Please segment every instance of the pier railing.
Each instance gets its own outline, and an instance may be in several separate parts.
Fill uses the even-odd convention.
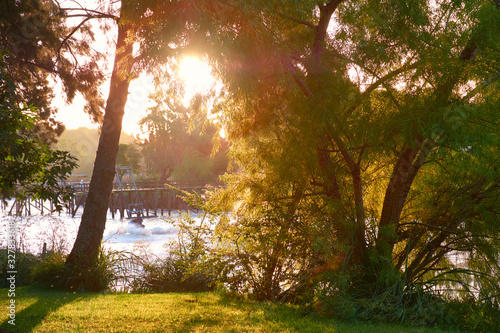
[[[120,188],[117,182],[115,182],[109,201],[109,209],[113,217],[119,213],[120,218],[129,217],[133,217],[133,215],[152,216],[162,215],[166,212],[170,215],[171,211],[191,209],[196,209],[189,206],[182,198],[182,191],[194,192],[199,192],[208,185],[196,180],[171,180],[167,181],[149,180],[140,180],[135,182],[137,188],[125,181]],[[49,201],[42,201],[31,198],[27,198],[23,200],[16,200],[9,212],[10,215],[31,215],[35,213],[46,214],[50,214],[54,212],[53,203]],[[90,182],[81,181],[77,182],[65,182],[59,185],[73,188],[75,196],[65,204],[68,213],[74,217],[79,208],[84,206],[88,195]]]
[[[166,181],[152,180],[140,180],[135,182],[137,189],[168,188],[173,187],[183,189],[196,188],[200,188],[206,186],[206,184],[197,180],[170,180]],[[69,187],[73,188],[77,192],[88,192],[89,190],[90,181],[77,181],[73,182],[65,182],[61,184],[64,187]],[[133,183],[125,181],[121,183],[123,189],[133,189]],[[113,190],[117,190],[121,188],[116,180],[113,184]]]

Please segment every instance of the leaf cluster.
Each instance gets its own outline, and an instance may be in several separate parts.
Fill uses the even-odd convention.
[[[12,97],[19,104],[36,105],[39,118],[35,124],[32,132],[45,142],[52,143],[64,131],[64,126],[52,117],[56,111],[52,105],[52,101],[54,97],[53,82],[57,80],[62,83],[67,102],[72,102],[77,93],[81,93],[87,101],[84,109],[96,121],[101,120],[104,103],[99,88],[105,77],[98,64],[101,59],[102,55],[89,46],[94,40],[94,36],[89,24],[85,21],[76,29],[67,24],[68,13],[62,10],[55,1],[4,1],[0,6],[0,48],[11,55],[4,59],[5,69],[18,87]],[[79,35],[74,34],[79,30]]]
[[[32,195],[39,198],[52,199],[56,205],[56,209],[62,209],[62,205],[72,194],[71,190],[63,186],[62,182],[77,164],[75,159],[67,152],[57,150],[53,150],[32,135],[31,132],[37,120],[36,109],[25,105],[19,106],[14,97],[15,88],[10,78],[3,67],[0,77],[0,187],[3,198],[9,198],[13,196],[27,197]]]

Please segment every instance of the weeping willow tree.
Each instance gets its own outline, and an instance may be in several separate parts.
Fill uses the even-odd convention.
[[[319,276],[336,271],[350,272],[350,287],[360,295],[372,295],[382,292],[399,281],[407,285],[432,281],[452,280],[489,291],[488,297],[498,295],[499,221],[499,124],[498,120],[500,63],[499,43],[500,9],[497,1],[348,1],[337,0],[326,2],[254,2],[250,5],[237,1],[228,3],[211,2],[202,13],[213,18],[204,26],[206,33],[199,39],[197,51],[206,55],[224,82],[225,90],[216,109],[233,145],[232,156],[240,170],[226,177],[227,187],[212,198],[213,202],[233,211],[237,221],[219,226],[217,234],[229,244],[224,250],[232,253],[239,273],[232,271],[229,278],[252,276],[253,289],[263,298],[273,298],[287,290],[296,292],[312,287]],[[161,22],[154,29],[161,30]]]

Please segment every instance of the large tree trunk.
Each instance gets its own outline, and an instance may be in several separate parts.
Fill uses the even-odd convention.
[[[77,236],[72,250],[66,261],[66,265],[76,264],[80,267],[88,267],[97,259],[105,227],[108,204],[115,175],[115,166],[125,106],[127,99],[129,84],[129,79],[124,73],[130,73],[129,69],[124,69],[122,60],[132,54],[132,46],[126,42],[127,29],[125,25],[119,24],[116,50],[113,70],[111,78],[110,90],[105,111],[101,133],[88,195]]]
[[[376,243],[378,254],[392,260],[392,253],[397,240],[396,232],[399,225],[401,215],[409,192],[414,180],[425,161],[427,156],[434,147],[436,143],[432,140],[419,139],[414,142],[420,147],[412,148],[408,148],[401,152],[395,166],[385,194],[379,226],[379,231]],[[434,104],[444,106],[448,105],[453,90],[459,81],[459,74],[462,69],[460,66],[456,71],[448,76],[435,91]],[[478,46],[474,41],[470,41],[462,51],[459,58],[464,64],[474,59],[478,51]]]

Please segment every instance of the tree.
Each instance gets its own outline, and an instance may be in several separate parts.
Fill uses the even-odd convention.
[[[141,140],[142,152],[146,162],[146,171],[149,176],[154,175],[159,175],[160,181],[165,181],[172,175],[175,165],[179,165],[182,160],[182,154],[187,142],[187,124],[181,115],[167,108],[165,109],[158,105],[151,108],[148,113],[139,122],[142,128],[146,127],[147,138]]]
[[[188,110],[182,106],[174,107],[172,103],[168,106],[163,103],[166,97],[164,93],[158,92],[154,98],[158,104],[149,109],[148,114],[141,119],[140,125],[146,128],[147,138],[141,140],[142,152],[145,157],[147,171],[149,176],[156,174],[160,174],[160,180],[164,181],[171,177],[175,179],[188,179],[203,182],[215,181],[218,176],[225,172],[227,165],[227,144],[221,140],[218,134],[218,128],[208,120],[206,116],[194,112],[190,115]],[[214,151],[214,137],[221,147]],[[173,111],[172,108],[178,111]]]
[[[116,163],[117,166],[131,166],[133,171],[137,173],[140,171],[140,162],[141,158],[140,153],[137,149],[134,144],[121,144],[120,142]]]
[[[500,171],[498,167],[498,80],[499,76],[498,27],[499,13],[495,3],[478,1],[439,1],[436,5],[409,1],[356,2],[336,0],[323,3],[304,2],[300,4],[268,2],[252,9],[253,15],[239,7],[231,7],[238,15],[248,17],[233,28],[216,30],[226,34],[225,53],[211,52],[229,92],[223,110],[229,137],[233,144],[233,154],[242,171],[230,178],[227,189],[214,198],[220,202],[238,202],[236,213],[244,221],[261,210],[262,218],[277,206],[286,206],[294,212],[294,218],[286,220],[288,230],[299,229],[310,248],[295,265],[310,276],[302,281],[310,281],[319,271],[345,269],[356,273],[351,285],[360,296],[381,293],[402,278],[408,285],[455,273],[462,262],[452,259],[459,254],[473,267],[498,267],[498,228]],[[239,246],[249,243],[239,232]],[[495,280],[488,269],[480,272]],[[244,235],[253,241],[255,234],[249,233]],[[338,258],[344,258],[344,265],[337,265]],[[261,242],[261,252],[270,245]]]
[[[4,60],[5,55],[1,53],[0,64],[0,189],[1,200],[15,196],[24,198],[28,196],[33,196],[44,199],[50,199],[56,204],[56,209],[61,210],[63,203],[69,199],[72,194],[71,190],[63,186],[62,182],[76,165],[76,160],[67,151],[53,150],[30,133],[38,119],[35,106],[17,105],[15,92],[16,88],[12,80],[6,72]]]
[[[10,54],[5,61],[6,70],[17,86],[14,96],[17,102],[37,106],[38,120],[32,131],[38,137],[48,143],[54,143],[56,139],[64,130],[64,126],[52,118],[56,111],[51,104],[54,96],[53,85],[54,81],[60,80],[65,94],[67,102],[71,102],[77,93],[81,93],[87,101],[85,109],[97,122],[102,116],[103,101],[99,91],[99,86],[104,80],[104,75],[98,66],[99,61],[103,55],[89,47],[89,43],[93,40],[93,34],[86,20],[75,28],[66,26],[67,15],[55,2],[34,0],[28,1],[9,1],[0,3],[0,48]],[[74,38],[77,30],[80,34],[79,38]]]
[[[132,44],[136,39],[139,44],[144,43],[144,40],[137,40],[136,36],[141,29],[145,28],[141,20],[150,17],[151,11],[147,4],[141,2],[123,1],[119,10],[119,14],[109,13],[103,13],[93,10],[81,9],[82,13],[76,16],[83,16],[85,21],[92,18],[112,18],[118,23],[118,31],[114,64],[110,84],[110,90],[106,105],[94,168],[85,207],[75,243],[72,250],[67,258],[65,266],[74,272],[70,278],[73,287],[84,286],[88,281],[78,281],[79,272],[87,271],[97,262],[99,251],[106,222],[106,215],[115,172],[115,166],[125,104],[127,100],[129,82],[135,74],[145,68],[144,57],[141,53],[134,58]],[[171,25],[167,35],[163,36],[165,44],[167,39],[174,43],[182,39],[189,16],[189,10],[182,1],[163,4],[167,10],[163,18]],[[154,51],[159,64],[176,52],[173,47],[168,47],[172,52],[158,53]],[[154,40],[148,43],[149,48],[154,45]]]
[[[89,269],[97,260],[106,222],[106,215],[114,178],[116,161],[119,145],[119,140],[121,131],[125,105],[127,99],[131,68],[132,44],[127,38],[129,26],[115,16],[118,24],[118,31],[116,45],[116,52],[110,84],[110,90],[106,105],[94,167],[85,206],[77,236],[72,250],[66,260],[66,267],[75,267],[74,276],[78,275],[78,271]],[[123,2],[120,10],[121,14],[127,13],[127,2]],[[87,282],[73,280],[75,284],[71,287],[80,287],[78,284]]]

